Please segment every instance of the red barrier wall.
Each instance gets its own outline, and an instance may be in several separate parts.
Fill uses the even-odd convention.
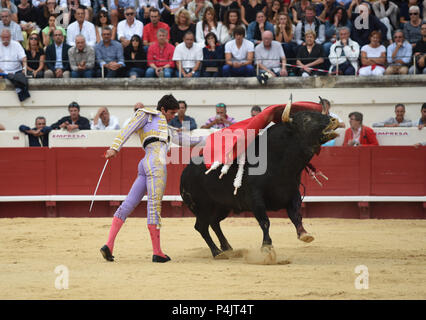
[[[381,146],[356,148],[342,147],[333,147],[323,148],[320,155],[315,157],[311,163],[329,177],[322,188],[305,174],[302,179],[306,196],[426,196],[426,147],[416,148],[410,147]],[[107,148],[0,148],[0,196],[53,195],[92,195],[105,161],[102,155]],[[306,217],[336,217],[357,218],[361,217],[380,218],[425,218],[425,202],[377,202],[371,203],[343,202],[313,203],[303,203],[302,213]],[[137,164],[144,154],[142,148],[124,148],[116,159],[110,161],[98,190],[98,195],[127,195],[137,172]],[[74,202],[0,202],[0,217],[33,216],[88,216],[88,201]],[[168,169],[168,177],[165,195],[179,195],[180,174],[184,168],[183,164],[169,164]],[[192,216],[182,202],[164,201],[163,216]],[[112,201],[104,202],[96,201],[91,216],[111,216],[120,203]],[[145,202],[141,202],[132,216],[146,216]],[[284,212],[269,213],[272,218],[286,216]]]

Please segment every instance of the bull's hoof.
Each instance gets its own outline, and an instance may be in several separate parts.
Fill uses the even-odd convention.
[[[226,252],[221,252],[217,254],[214,257],[214,259],[220,260],[229,259],[229,258]]]
[[[309,243],[313,241],[314,239],[314,238],[311,234],[307,233],[303,233],[298,236],[298,239],[304,242]]]
[[[261,250],[262,253],[270,253],[273,249],[272,243],[271,245],[262,245]]]

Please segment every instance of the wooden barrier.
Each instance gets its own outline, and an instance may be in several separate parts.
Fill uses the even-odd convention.
[[[144,154],[141,148],[124,147],[118,157],[110,161],[98,190],[98,197],[91,216],[88,211],[91,197],[93,193],[105,160],[102,156],[106,148],[0,148],[0,217],[36,217],[51,216],[74,217],[90,217],[111,216],[129,191],[137,172],[137,164]],[[426,204],[426,147],[417,148],[408,146],[381,146],[377,147],[333,147],[323,148],[319,156],[314,157],[312,164],[330,179],[321,187],[304,173],[301,190],[309,201],[303,201],[302,214],[306,217],[375,218],[425,218]],[[168,164],[168,177],[163,204],[163,217],[192,216],[188,209],[184,206],[179,195],[180,176],[185,164]],[[131,216],[146,216],[146,203],[142,202]],[[282,211],[270,213],[270,217],[281,217],[286,214]],[[252,215],[245,212],[242,216]]]

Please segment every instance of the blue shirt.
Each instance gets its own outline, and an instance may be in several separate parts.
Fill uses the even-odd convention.
[[[59,46],[55,43],[56,54],[56,58],[55,69],[63,69],[64,67],[62,61],[62,57],[63,43]]]
[[[197,125],[194,119],[191,117],[185,115],[184,118],[184,122],[189,122],[190,124],[190,130],[193,130],[197,128]],[[172,127],[180,128],[182,127],[182,123],[179,120],[178,116],[175,116],[169,123],[169,125],[174,126]]]
[[[404,41],[402,46],[401,47],[398,51],[394,59],[393,60],[392,55],[396,47],[396,43],[395,42],[388,46],[387,51],[387,60],[388,64],[393,65],[402,65],[399,63],[395,63],[396,60],[402,60],[405,64],[409,64],[411,60],[412,52],[412,47],[408,41]]]
[[[123,49],[122,45],[118,41],[112,40],[111,40],[110,44],[108,47],[104,46],[103,40],[96,45],[95,49],[96,55],[96,59],[101,67],[104,65],[114,61],[120,64],[124,67],[125,65],[124,60]]]

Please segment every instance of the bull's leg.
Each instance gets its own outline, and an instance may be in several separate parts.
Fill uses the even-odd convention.
[[[272,241],[269,234],[270,221],[266,213],[266,208],[262,201],[255,201],[254,209],[253,212],[263,232],[263,237],[262,248],[268,248],[272,247]]]
[[[216,221],[216,222],[210,224],[213,230],[216,234],[220,242],[221,248],[224,251],[233,250],[231,246],[228,242],[223,233],[220,226],[220,221]]]
[[[212,253],[213,257],[215,257],[221,254],[222,252],[216,245],[213,241],[208,231],[209,223],[197,217],[195,225],[195,229],[199,232],[209,247]]]
[[[296,229],[298,239],[305,242],[312,242],[315,238],[307,232],[304,228],[302,222],[302,217],[300,213],[301,204],[302,202],[301,197],[299,192],[297,192],[297,193],[287,208],[287,212],[290,219],[294,225]]]

